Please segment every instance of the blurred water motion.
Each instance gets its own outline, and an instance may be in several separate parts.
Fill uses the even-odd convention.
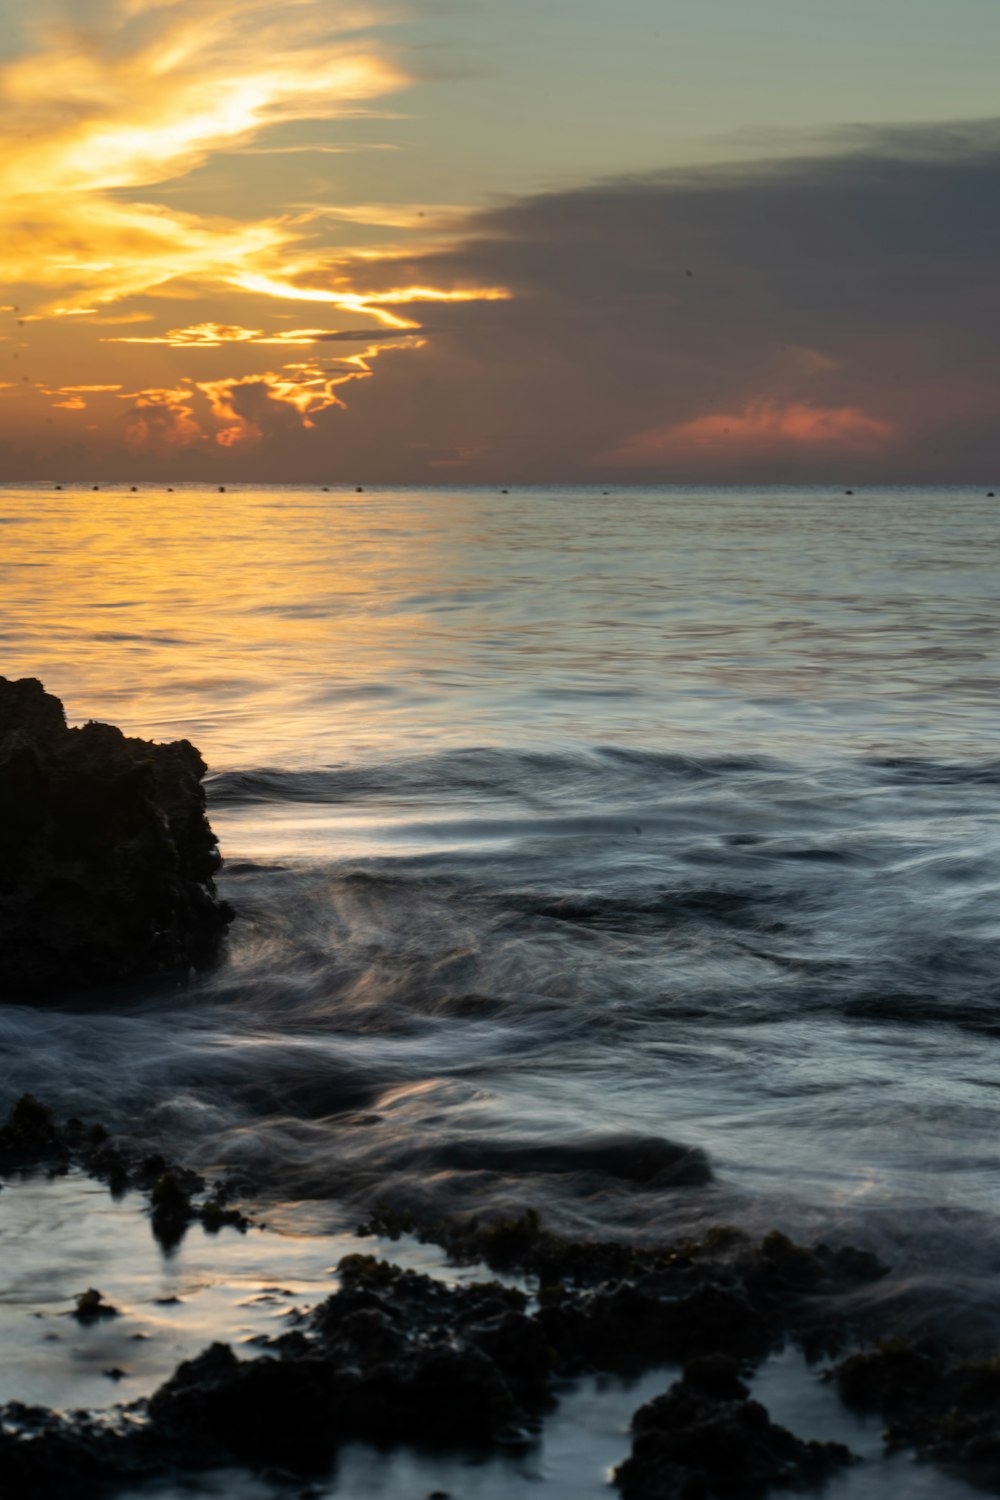
[[[242,1172],[261,1194],[322,1204],[334,1226],[380,1199],[428,1213],[539,1205],[553,1221],[590,1232],[651,1236],[719,1217],[873,1242],[899,1270],[891,1289],[948,1283],[951,1305],[1000,1323],[996,1062],[1000,777],[997,743],[1000,510],[983,496],[961,491],[792,491],[397,491],[326,495],[285,489],[53,494],[38,488],[0,490],[4,675],[39,675],[77,722],[93,715],[152,738],[190,737],[210,760],[212,816],[228,859],[224,888],[240,910],[227,965],[191,990],[53,1011],[0,1007],[2,1080],[207,1164]],[[707,1151],[714,1182],[683,1187],[644,1164],[670,1160],[670,1141]]]

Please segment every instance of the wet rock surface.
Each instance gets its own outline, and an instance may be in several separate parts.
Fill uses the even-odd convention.
[[[123,1147],[99,1124],[88,1125],[76,1118],[59,1123],[49,1108],[28,1093],[15,1102],[6,1121],[0,1127],[0,1176],[36,1172],[58,1174],[77,1167],[108,1186],[116,1196],[130,1190],[144,1193],[149,1199],[153,1232],[163,1248],[169,1249],[180,1241],[190,1223],[199,1220],[209,1232],[228,1226],[244,1230],[249,1220],[228,1202],[234,1191],[231,1184],[220,1179],[210,1186],[200,1174],[171,1163],[159,1153],[142,1154]],[[96,1303],[85,1304],[96,1317],[112,1315]]]
[[[269,1463],[303,1474],[324,1468],[339,1442],[349,1440],[471,1448],[521,1439],[536,1414],[548,1404],[548,1355],[540,1329],[525,1311],[526,1297],[492,1283],[452,1289],[435,1280],[359,1255],[343,1261],[338,1269],[343,1288],[315,1309],[303,1326],[273,1341],[267,1358],[240,1361],[229,1347],[218,1343],[196,1359],[185,1363],[147,1403],[152,1438],[204,1461]]]
[[[57,1412],[13,1402],[0,1409],[0,1494],[13,1500],[62,1497],[71,1474],[76,1496],[103,1495],[125,1482],[236,1465],[303,1478],[328,1473],[340,1444],[360,1440],[476,1454],[528,1444],[568,1380],[596,1371],[630,1375],[665,1364],[684,1364],[683,1377],[634,1416],[631,1451],[614,1474],[625,1500],[706,1500],[818,1485],[851,1459],[846,1449],[785,1430],[750,1395],[746,1381],[759,1363],[790,1340],[815,1354],[840,1354],[833,1379],[847,1404],[885,1415],[889,1440],[1000,1492],[1000,1363],[950,1364],[943,1353],[890,1339],[879,1344],[878,1297],[867,1294],[886,1271],[871,1254],[849,1248],[804,1247],[775,1232],[758,1241],[724,1225],[694,1239],[650,1247],[568,1240],[550,1232],[531,1210],[505,1222],[415,1225],[382,1215],[379,1232],[399,1235],[405,1229],[446,1246],[451,1259],[518,1273],[522,1287],[486,1279],[453,1285],[362,1253],[340,1260],[335,1291],[307,1313],[289,1313],[279,1334],[255,1339],[256,1357],[243,1357],[221,1342],[182,1363],[149,1398],[95,1412]],[[115,1192],[142,1192],[155,1234],[168,1249],[192,1222],[245,1224],[220,1182],[214,1185],[160,1156],[129,1153],[98,1126],[58,1121],[30,1094],[18,1101],[0,1132],[0,1175],[85,1169]],[[81,1293],[73,1316],[84,1326],[116,1317],[114,1285]]]
[[[838,1365],[833,1374],[843,1400],[858,1411],[877,1412],[888,1422],[883,1436],[887,1447],[912,1449],[919,1457],[954,1472],[983,1490],[1000,1494],[1000,1359],[957,1362],[941,1349],[916,1346],[898,1338],[888,1338],[872,1349],[854,1354]]]
[[[573,1240],[546,1230],[536,1210],[529,1209],[513,1219],[480,1223],[476,1219],[423,1224],[388,1210],[376,1212],[362,1230],[391,1238],[405,1232],[442,1246],[457,1263],[481,1262],[498,1271],[516,1271],[538,1279],[539,1314],[567,1362],[580,1369],[625,1369],[717,1351],[760,1358],[789,1334],[812,1354],[839,1350],[868,1332],[864,1326],[853,1328],[838,1306],[844,1294],[882,1279],[887,1270],[872,1253],[851,1247],[799,1246],[776,1230],[757,1242],[733,1226],[715,1226],[697,1240],[680,1240],[658,1246],[634,1245],[624,1241]]]
[[[755,1245],[734,1231],[720,1231],[704,1241],[641,1251],[623,1245],[577,1244],[548,1234],[534,1215],[527,1214],[507,1225],[438,1227],[465,1254],[489,1254],[538,1282],[533,1293],[492,1280],[453,1286],[361,1253],[340,1261],[337,1290],[309,1313],[291,1317],[279,1335],[260,1342],[257,1358],[242,1358],[221,1342],[183,1363],[149,1399],[94,1413],[57,1413],[16,1404],[0,1409],[0,1493],[14,1497],[63,1495],[69,1473],[80,1495],[101,1493],[127,1479],[238,1464],[308,1477],[328,1470],[340,1443],[354,1440],[466,1451],[526,1444],[556,1400],[560,1382],[586,1371],[630,1371],[683,1358],[753,1364],[783,1339],[804,1306],[847,1274],[828,1253],[817,1255],[779,1239]],[[0,1171],[61,1170],[80,1165],[112,1185],[145,1193],[154,1230],[162,1238],[219,1202],[225,1192],[196,1205],[207,1186],[193,1174],[158,1157],[132,1158],[98,1127],[57,1123],[43,1104],[26,1095],[0,1131]],[[765,1453],[804,1463],[792,1437],[749,1417],[738,1407],[762,1476]],[[75,1315],[87,1321],[114,1316],[114,1287],[82,1293]],[[863,1258],[849,1274],[879,1274]]]
[[[621,1287],[565,1293],[573,1319],[555,1325],[522,1291],[490,1282],[457,1287],[356,1254],[340,1262],[340,1289],[292,1328],[270,1341],[259,1359],[240,1359],[228,1345],[217,1343],[184,1364],[146,1401],[119,1408],[103,1422],[87,1414],[63,1416],[13,1405],[0,1410],[0,1483],[10,1495],[55,1495],[70,1471],[92,1492],[139,1473],[180,1472],[236,1463],[306,1476],[327,1470],[341,1441],[354,1440],[470,1451],[525,1442],[554,1401],[553,1376],[577,1373],[584,1357],[596,1369],[641,1363],[637,1350],[624,1357],[620,1335],[606,1339],[607,1320],[623,1301]],[[762,1409],[749,1401],[734,1372],[735,1394],[709,1382],[654,1403],[656,1422],[639,1413],[636,1429],[647,1433],[621,1471],[628,1495],[675,1493],[642,1486],[660,1483],[664,1451],[688,1453],[687,1478],[703,1470],[713,1476],[751,1459],[761,1486],[798,1474],[821,1475],[835,1458],[771,1425]],[[690,1319],[686,1345],[711,1346],[720,1337],[717,1324],[696,1324],[704,1302],[696,1298],[680,1316]],[[732,1357],[715,1354],[699,1361],[709,1371],[739,1369]],[[711,1429],[712,1468],[692,1433],[699,1426]],[[579,1331],[593,1319],[595,1329],[584,1339]],[[671,1421],[660,1415],[665,1400]],[[722,1431],[729,1433],[723,1457]]]
[[[7,998],[33,1000],[162,975],[176,975],[211,964],[233,912],[216,894],[213,879],[221,863],[216,840],[207,821],[202,780],[207,768],[197,750],[187,741],[159,745],[125,737],[115,726],[91,722],[76,730],[67,727],[62,704],[35,679],[0,680],[0,989]]]
[[[699,1358],[687,1365],[681,1378],[667,1392],[640,1408],[634,1416],[632,1455],[615,1471],[615,1480],[625,1500],[706,1500],[710,1496],[749,1497],[769,1490],[817,1484],[851,1460],[850,1452],[841,1445],[801,1440],[772,1421],[764,1407],[750,1398],[735,1360],[719,1355]]]

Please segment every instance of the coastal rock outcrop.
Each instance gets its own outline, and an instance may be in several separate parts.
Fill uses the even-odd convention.
[[[816,1486],[852,1459],[849,1451],[840,1444],[803,1441],[771,1420],[765,1408],[751,1398],[736,1361],[722,1354],[694,1359],[685,1368],[682,1378],[661,1395],[639,1409],[633,1419],[633,1446],[631,1456],[615,1470],[615,1481],[626,1500],[708,1500],[708,1496],[729,1496],[739,1500],[777,1488]]]
[[[157,745],[126,736],[113,725],[94,722],[68,729],[62,704],[35,679],[0,680],[0,993],[11,999],[40,1000],[105,985],[188,972],[211,964],[233,913],[217,896],[213,879],[222,861],[205,813],[204,760],[188,741]]]

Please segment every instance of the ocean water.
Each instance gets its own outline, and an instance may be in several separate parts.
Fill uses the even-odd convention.
[[[539,1207],[549,1222],[579,1233],[653,1239],[719,1220],[873,1245],[895,1269],[877,1293],[1000,1338],[1000,833],[1000,504],[980,491],[791,489],[475,490],[122,489],[0,488],[0,672],[39,678],[64,700],[71,723],[100,717],[152,739],[191,738],[208,760],[210,813],[227,861],[220,886],[239,911],[224,965],[189,988],[32,1008],[0,1004],[0,1105],[25,1089],[202,1166],[236,1173],[279,1225],[342,1232],[377,1202],[430,1214]],[[702,1148],[714,1179],[697,1188],[671,1182],[664,1140]]]

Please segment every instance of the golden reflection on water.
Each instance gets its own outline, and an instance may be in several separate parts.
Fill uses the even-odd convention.
[[[4,675],[36,675],[65,700],[71,721],[107,717],[136,735],[193,738],[214,768],[318,765],[474,745],[623,744],[708,752],[790,753],[906,747],[906,753],[979,751],[1000,685],[995,557],[1000,546],[1000,510],[980,495],[965,492],[884,490],[846,500],[815,491],[635,491],[606,498],[593,491],[386,490],[360,494],[274,487],[236,490],[52,490],[0,488],[1,595]]]
[[[176,495],[108,493],[31,498],[31,506],[8,506],[5,533],[6,674],[38,676],[64,700],[71,721],[108,717],[128,732],[156,737],[190,735],[214,764],[282,764],[315,757],[317,735],[334,759],[364,721],[363,741],[381,738],[365,708],[377,698],[379,720],[393,719],[391,700],[402,678],[412,694],[426,652],[421,641],[430,629],[427,613],[404,598],[431,594],[439,577],[435,528],[412,533],[391,516],[373,521],[371,500],[258,492],[229,497],[190,490]]]

